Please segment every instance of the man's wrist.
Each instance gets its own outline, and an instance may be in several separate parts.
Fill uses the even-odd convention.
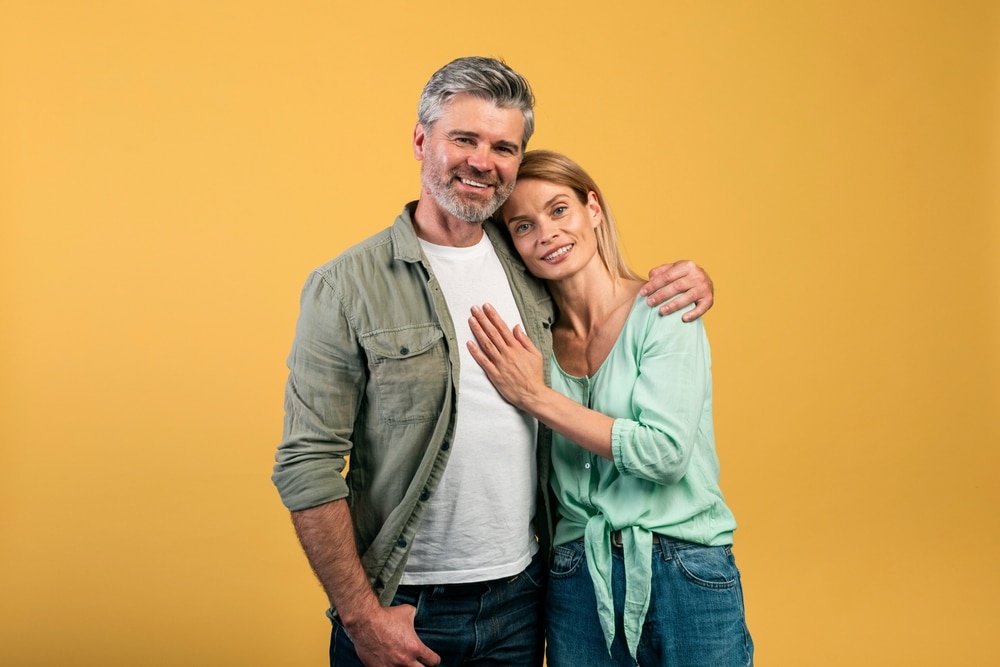
[[[378,613],[382,609],[373,593],[369,593],[366,597],[367,599],[344,605],[345,609],[342,611],[338,609],[338,614],[342,624],[349,632],[363,627],[372,621]]]

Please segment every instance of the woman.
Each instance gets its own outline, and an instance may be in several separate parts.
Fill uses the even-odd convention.
[[[709,347],[701,320],[684,324],[680,312],[661,317],[638,293],[643,281],[625,266],[617,246],[612,217],[596,183],[572,160],[551,151],[530,151],[521,163],[514,191],[500,211],[501,221],[530,272],[547,282],[559,313],[552,329],[551,389],[544,384],[542,357],[519,326],[511,331],[488,304],[474,309],[470,323],[479,345],[469,343],[470,351],[503,396],[553,430],[553,487],[560,509],[547,604],[548,660],[549,667],[589,665],[752,666],[753,644],[745,623],[741,585],[731,550],[735,521],[718,487],[719,467],[714,445]]]

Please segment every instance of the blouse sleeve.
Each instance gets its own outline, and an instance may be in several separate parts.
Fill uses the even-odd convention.
[[[631,342],[637,373],[632,389],[631,408],[633,419],[616,419],[612,429],[612,453],[616,467],[622,475],[641,477],[660,484],[674,484],[684,478],[703,419],[711,420],[712,391],[710,350],[702,319],[687,324],[681,320],[681,312],[661,317],[655,313],[646,320],[645,330],[636,332]]]

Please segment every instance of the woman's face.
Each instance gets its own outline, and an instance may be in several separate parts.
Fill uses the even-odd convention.
[[[601,209],[595,193],[590,191],[586,203],[582,203],[576,193],[568,187],[539,179],[518,179],[512,194],[502,208],[504,222],[523,261],[533,275],[546,280],[559,280],[572,276],[592,262],[599,262],[595,229],[602,221]]]

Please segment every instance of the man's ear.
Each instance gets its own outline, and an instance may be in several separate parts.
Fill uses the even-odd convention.
[[[413,142],[413,153],[416,160],[422,161],[424,154],[424,145],[426,138],[426,133],[423,126],[420,122],[417,122],[414,129]]]

